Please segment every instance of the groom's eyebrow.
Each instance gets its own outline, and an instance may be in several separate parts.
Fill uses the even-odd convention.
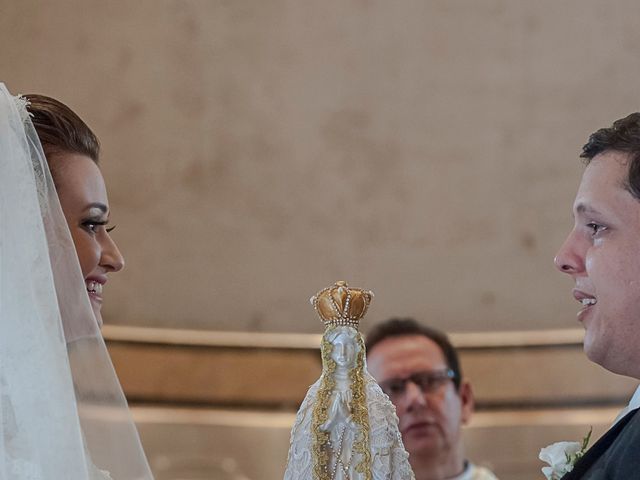
[[[582,214],[586,213],[593,214],[600,214],[601,212],[589,205],[584,203],[580,203],[576,205],[575,209],[576,213]]]

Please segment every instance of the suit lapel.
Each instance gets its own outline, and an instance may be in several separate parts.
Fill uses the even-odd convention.
[[[583,476],[591,467],[604,453],[608,449],[618,436],[623,429],[632,418],[637,413],[638,409],[634,409],[629,412],[612,427],[594,444],[576,464],[572,471],[563,476],[561,480],[577,480],[582,478]]]

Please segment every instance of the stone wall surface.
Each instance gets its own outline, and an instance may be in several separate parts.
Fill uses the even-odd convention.
[[[309,1],[83,0],[0,0],[0,77],[13,92],[40,92],[59,98],[79,112],[97,132],[103,144],[103,166],[117,229],[113,233],[127,259],[127,269],[111,279],[105,297],[105,318],[112,323],[226,330],[316,332],[321,330],[306,298],[339,278],[375,291],[376,298],[369,315],[371,324],[392,315],[411,315],[451,331],[563,328],[574,326],[576,306],[570,295],[571,283],[553,270],[552,258],[572,223],[570,207],[580,175],[579,149],[591,132],[638,108],[640,63],[639,2],[582,0],[525,2],[501,0]]]

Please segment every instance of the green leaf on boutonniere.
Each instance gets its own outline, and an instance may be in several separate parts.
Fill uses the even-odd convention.
[[[574,464],[586,453],[588,446],[592,433],[593,427],[591,426],[589,431],[585,437],[583,438],[581,447],[580,451],[575,454],[575,456],[572,461],[572,465],[576,465]]]

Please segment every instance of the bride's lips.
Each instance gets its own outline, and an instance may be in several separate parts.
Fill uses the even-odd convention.
[[[86,278],[85,283],[88,294],[91,301],[97,303],[101,305],[103,301],[102,293],[104,284],[107,282],[107,277],[103,275],[94,275]]]
[[[582,308],[578,311],[577,316],[579,321],[583,321],[584,316],[597,304],[597,298],[593,295],[582,291],[578,289],[574,289],[573,294],[574,298],[582,305]]]

